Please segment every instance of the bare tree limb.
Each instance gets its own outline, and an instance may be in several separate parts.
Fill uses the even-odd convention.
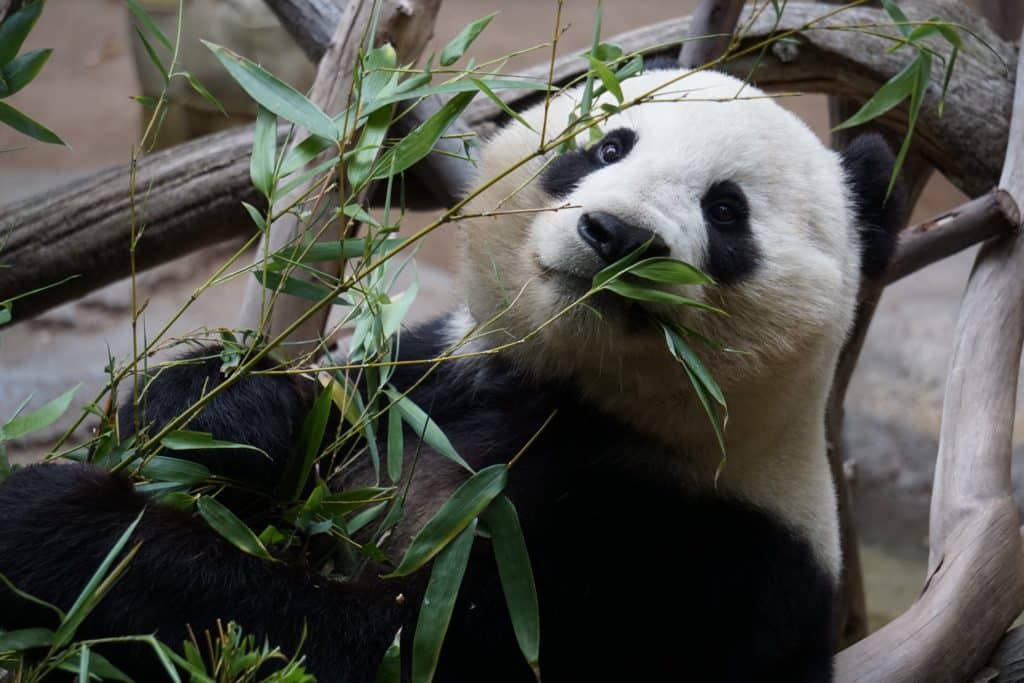
[[[328,114],[336,115],[347,107],[364,37],[376,26],[375,44],[390,43],[396,51],[399,64],[415,59],[430,39],[440,0],[387,0],[381,4],[379,17],[374,17],[376,4],[351,1],[346,3],[328,48],[320,62],[310,99]],[[313,311],[314,304],[306,299],[266,289],[259,281],[252,280],[247,288],[238,323],[243,328],[259,329],[269,337],[275,337],[303,317],[307,317],[289,336],[282,350],[294,358],[314,349],[319,343],[329,311],[326,306]],[[307,207],[317,206],[315,214],[325,216],[308,225],[294,211],[284,215],[269,228],[268,239],[262,244],[256,258],[257,263],[262,262],[268,253],[298,242],[305,235],[317,235],[320,240],[343,240],[345,227],[332,209],[337,206],[339,190],[327,188],[315,190],[319,179],[315,178],[301,185],[281,201],[282,206],[293,205],[312,192],[313,200]],[[314,264],[317,270],[330,276],[338,276],[341,264],[336,262]],[[300,132],[295,139],[300,140],[306,136]],[[292,277],[301,278],[306,274],[295,273]],[[320,160],[313,160],[309,167],[315,166]],[[345,180],[337,179],[342,188]]]
[[[689,39],[683,45],[680,51],[678,61],[683,66],[694,67],[709,63],[723,55],[728,48],[744,5],[744,0],[702,0],[692,15],[692,22],[689,29]]]
[[[14,321],[24,320],[127,276],[130,221],[129,167],[112,168],[49,193],[29,198],[5,209],[0,216],[0,244],[5,244],[0,259],[7,267],[0,267],[0,301],[73,277],[66,283],[14,302]],[[254,189],[248,173],[253,130],[246,128],[212,135],[147,156],[139,163],[136,187],[140,189],[137,207],[139,225],[145,226],[137,248],[138,269],[145,269],[184,255],[204,246],[256,230],[240,202],[246,201],[258,206],[265,204]]]
[[[885,283],[890,284],[910,274],[978,243],[1016,229],[1021,217],[1015,215],[1016,207],[1007,194],[1000,190],[995,190],[929,220],[902,231],[896,252],[884,276]]]
[[[921,597],[909,610],[881,630],[840,653],[836,659],[837,681],[964,681],[983,667],[1001,636],[1024,607],[1024,547],[1019,530],[1020,520],[1011,492],[1012,431],[1021,351],[1024,335],[1024,238],[1019,230],[986,244],[980,252],[961,305],[946,391],[931,509],[929,577]],[[1024,186],[1024,58],[1019,67],[1010,140],[1000,184],[1018,217]]]
[[[310,60],[318,64],[330,44],[334,29],[339,23],[346,0],[265,0],[270,9],[275,13],[281,23]]]
[[[981,0],[982,13],[988,20],[993,29],[1005,39],[1012,40],[1017,37],[1018,28],[1024,23],[1024,4],[1013,0]]]

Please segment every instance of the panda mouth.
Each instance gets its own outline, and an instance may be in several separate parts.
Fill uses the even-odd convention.
[[[654,329],[652,313],[639,302],[626,299],[607,291],[600,291],[589,296],[581,308],[589,309],[591,313],[598,312],[602,317],[617,320],[623,325],[623,331],[631,333],[640,333]],[[584,277],[577,273],[566,269],[542,266],[536,258],[541,278],[555,287],[564,300],[567,307],[571,306],[589,294],[593,288],[592,277]]]

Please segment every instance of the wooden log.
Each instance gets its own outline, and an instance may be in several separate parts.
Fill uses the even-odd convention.
[[[687,40],[680,49],[678,61],[682,66],[695,67],[710,63],[724,55],[728,49],[744,5],[744,0],[703,0],[693,13]]]
[[[350,1],[346,3],[328,48],[320,62],[310,99],[329,115],[338,115],[348,106],[355,70],[363,52],[365,37],[376,27],[375,44],[391,43],[400,64],[415,60],[433,34],[433,25],[441,0],[384,0],[376,17],[377,4]],[[260,330],[270,339],[290,330],[280,351],[293,358],[309,353],[320,345],[329,309],[302,298],[264,288],[261,283],[253,279],[247,287],[239,318],[239,327]],[[304,206],[317,209],[314,214],[326,217],[308,222],[300,218],[297,211],[285,214],[272,225],[256,256],[256,263],[261,263],[269,253],[299,242],[306,234],[327,241],[343,239],[346,235],[343,222],[336,219],[333,208],[338,206],[339,189],[316,189],[321,178],[314,178],[302,184],[281,200],[280,206],[292,206],[308,195],[313,196]],[[338,277],[342,263],[335,261],[314,264],[315,268],[328,276]],[[311,279],[307,273],[293,273],[292,278]],[[336,181],[344,194],[344,177],[336,177]],[[323,160],[315,158],[308,166],[312,168]],[[304,130],[296,135],[296,142],[306,136]]]
[[[936,116],[934,83],[922,116],[920,141],[929,148],[928,159],[973,197],[989,191],[998,177],[997,161],[1004,148],[1013,86],[1005,65],[1014,61],[1016,51],[961,5],[941,0],[909,0],[900,4],[913,17],[940,14],[963,23],[992,46],[993,52],[968,39],[973,51],[961,58],[952,82],[944,118]],[[47,224],[44,215],[25,209],[60,198],[65,219],[59,243],[31,263],[43,284],[81,274],[79,282],[21,302],[19,321],[57,304],[80,296],[93,287],[128,275],[127,247],[128,240],[129,206],[118,198],[127,195],[126,184],[110,198],[121,211],[107,215],[103,241],[76,238],[79,233],[89,235],[96,212],[93,195],[104,190],[110,176],[104,173],[85,184],[50,192],[0,213],[0,233],[45,234]],[[817,90],[863,99],[902,66],[905,53],[885,54],[884,42],[861,33],[818,30],[803,32],[798,50],[767,55],[757,74],[763,83],[775,88]],[[140,250],[141,267],[152,266],[205,244],[194,237],[216,235],[225,221],[219,202],[253,198],[247,185],[236,186],[205,175],[201,180],[213,191],[200,195],[216,199],[210,203],[191,203],[187,230],[181,223],[161,225],[165,212],[147,216],[147,229],[162,234],[179,246]],[[139,174],[164,177],[153,165],[165,163],[176,154],[188,154],[198,171],[237,156],[237,152],[226,153],[218,137],[140,160]],[[686,36],[690,22],[686,17],[608,38],[630,51]],[[468,108],[464,121],[473,130],[484,133],[504,118],[504,112],[483,97]],[[0,301],[26,291],[35,276],[23,275],[22,263],[13,260],[17,267],[0,271]],[[788,2],[784,25],[800,25],[832,8],[822,3]],[[176,206],[177,185],[157,183],[147,186],[149,206]],[[555,77],[557,83],[582,72],[585,63],[573,54],[556,62]],[[849,10],[850,22],[887,22],[886,18],[874,9]],[[771,27],[758,23],[746,34],[743,45],[764,37]],[[516,106],[528,103],[530,95],[521,91],[503,91],[503,95]],[[178,165],[178,185],[189,184],[189,168]],[[250,230],[240,210],[231,213],[243,219],[231,223],[236,230]],[[728,67],[743,75],[750,64],[741,59]],[[83,273],[82,263],[104,268],[102,274]],[[547,78],[547,63],[529,73],[540,79]],[[427,167],[425,172],[436,181],[443,172]],[[899,126],[896,114],[886,119],[886,123]],[[302,0],[274,0],[299,5]],[[445,187],[456,187],[458,183],[445,181]],[[123,170],[115,178],[128,176]],[[430,161],[443,155],[429,155]]]
[[[69,278],[74,278],[58,286],[14,302],[14,321],[27,319],[66,301],[73,300],[127,275],[131,209],[128,167],[115,167],[48,193],[35,196],[5,208],[0,218],[0,236],[7,238],[0,260],[11,267],[0,268],[0,301]],[[259,207],[262,203],[249,178],[249,156],[252,144],[251,127],[212,135],[148,156],[139,162],[136,186],[139,190],[136,211],[144,229],[137,248],[137,267],[142,270],[179,257],[200,248],[240,234],[252,233],[256,228],[240,203],[245,200]]]
[[[1019,230],[986,244],[979,253],[962,302],[946,390],[931,508],[929,574],[923,593],[909,610],[879,631],[840,653],[836,659],[836,681],[963,681],[981,670],[1009,625],[1024,608],[1024,545],[1010,478],[1013,421],[1024,326],[1024,237]],[[1009,145],[1000,184],[1017,216],[1024,196],[1024,59],[1020,60]]]

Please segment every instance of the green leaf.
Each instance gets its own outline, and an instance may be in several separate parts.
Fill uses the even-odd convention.
[[[34,648],[48,647],[53,643],[54,632],[45,628],[27,628],[12,631],[0,632],[0,651],[14,651],[18,652]]]
[[[392,297],[391,303],[382,305],[379,317],[383,337],[390,337],[398,332],[400,326],[417,296],[419,287],[418,282],[413,281],[409,288],[399,294]]]
[[[23,5],[21,9],[8,17],[0,25],[0,66],[9,64],[17,55],[22,45],[41,13],[44,3],[40,0]]]
[[[0,326],[9,323],[12,319],[12,304],[6,301],[4,302],[0,302]]]
[[[55,399],[26,415],[12,419],[0,428],[0,441],[14,439],[29,433],[37,431],[51,424],[63,415],[67,410],[75,394],[81,386],[81,383]]]
[[[908,36],[911,31],[910,21],[903,11],[898,6],[894,0],[881,0],[881,4],[896,25],[898,29],[904,36]]]
[[[298,499],[309,480],[324,438],[332,404],[332,392],[329,387],[323,387],[319,393],[304,421],[296,442],[289,456],[288,464],[280,485],[281,497],[290,502]]]
[[[61,647],[69,642],[79,626],[123,572],[138,550],[138,545],[126,554],[123,560],[114,568],[114,562],[121,553],[143,517],[145,510],[141,510],[134,520],[122,533],[92,576],[62,620],[54,636],[54,647]]]
[[[319,302],[330,294],[332,291],[320,285],[293,277],[283,278],[279,274],[272,272],[254,271],[253,275],[266,288],[308,300]],[[336,298],[331,302],[335,305],[350,305],[344,299]]]
[[[692,348],[685,340],[680,332],[671,325],[664,325],[663,327],[670,350],[677,359],[688,367],[705,388],[710,396],[714,398],[716,402],[724,407],[726,403],[724,395],[709,371]]]
[[[200,463],[196,462],[163,456],[152,456],[141,468],[141,473],[148,478],[165,482],[173,482],[188,485],[194,485],[202,482],[210,478],[212,474],[208,468]]]
[[[431,576],[421,605],[414,636],[412,658],[412,683],[429,683],[433,678],[461,584],[467,567],[478,520],[472,519],[450,545],[439,554],[431,570]]]
[[[909,117],[907,131],[895,161],[893,170],[887,190],[886,199],[888,199],[896,184],[907,155],[909,151],[926,91],[930,81],[932,57],[925,53],[920,53],[915,61],[919,65],[915,73],[909,108]]]
[[[399,482],[401,475],[403,462],[404,446],[403,424],[400,411],[393,408],[388,411],[387,454],[387,472],[391,482]]]
[[[223,106],[215,96],[189,71],[182,71],[178,73],[185,77],[191,88],[205,100],[217,109],[226,117],[229,115]]]
[[[247,202],[243,202],[241,203],[259,230],[262,232],[266,232],[266,221],[264,215],[255,207]]]
[[[401,649],[400,651],[401,639],[397,634],[396,637],[386,651],[384,656],[377,670],[374,683],[401,683]]]
[[[255,126],[252,152],[250,164],[250,175],[253,185],[266,197],[270,200],[274,187],[274,174],[276,157],[277,123],[274,114],[262,106],[258,106],[258,112]]]
[[[625,100],[619,83],[615,75],[608,66],[592,56],[587,56],[593,70],[600,79],[605,88],[613,95],[620,104]]]
[[[530,130],[536,132],[529,122],[507,104],[481,79],[470,77],[470,79],[477,87],[482,92],[506,114]]]
[[[201,496],[197,503],[198,512],[207,523],[218,533],[236,547],[246,553],[271,562],[276,561],[256,535],[249,527],[224,505],[209,496]]]
[[[722,315],[727,313],[721,309],[690,298],[659,290],[645,287],[621,280],[613,280],[606,283],[603,288],[611,291],[621,296],[632,299],[657,303],[684,305],[698,308]]]
[[[380,107],[369,116],[353,154],[347,165],[347,178],[352,188],[358,190],[369,178],[369,174],[385,140],[391,120],[391,107]]]
[[[0,101],[0,122],[32,138],[42,142],[66,146],[65,142],[52,131],[6,103]]]
[[[165,85],[170,84],[170,75],[168,70],[151,44],[140,29],[136,26],[136,32],[152,64],[163,80]]]
[[[138,4],[137,0],[125,0],[129,8],[142,26],[161,42],[166,49],[170,52],[174,51],[171,43],[150,16],[147,11]]]
[[[469,472],[474,471],[457,452],[439,426],[418,406],[409,398],[392,389],[386,389],[385,392],[394,404],[390,409],[399,411],[413,433],[425,443],[442,455],[457,463]]]
[[[643,72],[644,68],[644,63],[643,59],[640,55],[636,55],[614,73],[620,83],[634,76]]]
[[[89,679],[107,681],[121,681],[125,683],[134,683],[132,679],[101,655],[93,651],[84,643],[81,650],[75,655],[61,664],[58,669],[78,674],[78,681],[88,681]]]
[[[459,93],[443,105],[429,118],[413,130],[397,144],[383,155],[377,169],[371,177],[377,179],[398,175],[431,153],[436,143],[463,111],[477,93],[473,92]]]
[[[393,94],[374,101],[367,106],[375,108],[400,101],[418,99],[437,94],[476,92],[478,87],[470,80],[464,78],[456,81],[451,81],[435,85],[427,86]],[[491,78],[479,79],[483,81],[493,90],[518,89],[546,91],[551,88],[545,83],[522,80]]]
[[[594,275],[592,282],[594,288],[599,288],[607,282],[618,277],[627,272],[630,267],[637,263],[650,245],[650,241],[640,247],[629,253],[615,262],[603,268]]]
[[[214,439],[211,433],[187,430],[176,430],[169,433],[161,439],[161,446],[170,450],[194,450],[239,449],[252,450],[260,453],[269,458],[268,454],[260,448],[250,445]]]
[[[314,135],[310,135],[289,151],[281,165],[280,173],[281,177],[287,176],[299,169],[302,168],[319,154],[328,149],[334,144],[331,140]]]
[[[52,53],[51,49],[38,49],[26,53],[18,57],[2,68],[2,81],[6,81],[5,86],[0,93],[0,97],[6,97],[14,94],[19,91],[32,81],[43,67]]]
[[[631,275],[656,282],[683,285],[705,285],[714,284],[714,280],[703,272],[685,262],[669,258],[657,257],[643,260],[625,270]]]
[[[284,263],[314,263],[328,261],[337,261],[341,259],[360,258],[366,255],[368,240],[363,238],[351,238],[343,240],[328,242],[318,242],[312,245],[286,247],[271,255],[276,260],[280,259]],[[377,241],[371,240],[375,251],[389,251],[397,248],[406,240],[403,238],[394,238]]]
[[[486,27],[491,21],[497,13],[493,13],[489,15],[471,23],[462,29],[459,34],[444,47],[441,53],[439,62],[443,66],[449,66],[458,60]]]
[[[835,131],[842,130],[861,125],[885,113],[898,105],[912,93],[915,81],[920,69],[919,60],[915,58],[899,73],[892,78],[878,90],[872,98],[867,101],[859,111],[835,128]]]
[[[384,578],[405,576],[420,568],[434,557],[471,523],[503,490],[507,483],[507,467],[503,464],[496,464],[480,470],[461,485],[424,526],[412,541],[398,567]]]
[[[489,530],[500,580],[518,644],[527,662],[534,668],[538,665],[540,640],[539,606],[532,568],[526,544],[514,505],[505,495],[494,500],[482,514],[481,519]]]
[[[593,50],[586,53],[587,56],[592,56],[602,62],[607,63],[615,61],[621,58],[624,53],[622,49],[619,45],[610,43],[600,43]]]
[[[226,48],[206,41],[202,41],[214,54],[238,84],[258,103],[278,116],[303,127],[313,134],[334,141],[339,139],[339,131],[333,120],[306,97],[258,65]]]

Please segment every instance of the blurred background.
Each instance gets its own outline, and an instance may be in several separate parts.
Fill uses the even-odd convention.
[[[872,627],[898,614],[920,591],[927,549],[927,514],[947,361],[957,306],[973,258],[973,251],[934,265],[886,290],[848,393],[846,433],[853,474],[855,507],[862,541]],[[134,95],[159,93],[159,81],[137,45],[123,0],[50,0],[25,48],[54,47],[53,57],[37,79],[9,101],[65,138],[70,148],[41,145],[0,126],[0,148],[22,147],[0,155],[0,206],[22,200],[102,168],[127,163],[149,112],[129,99]],[[0,330],[0,416],[8,416],[30,394],[36,406],[84,381],[77,398],[88,401],[103,384],[108,352],[122,358],[130,349],[128,282],[120,282],[31,320]],[[310,85],[315,71],[260,0],[184,0],[183,63],[230,111],[226,118],[188,89],[176,87],[159,143],[166,146],[249,120],[255,110],[248,99],[229,79],[199,38],[225,45],[263,65],[302,91]],[[431,49],[439,49],[467,23],[496,10],[500,13],[469,52],[483,60],[550,40],[556,4],[551,0],[443,0]],[[157,329],[238,243],[223,244],[144,273],[139,278],[140,296],[149,299],[144,321]],[[422,290],[412,317],[421,320],[445,309],[452,296],[453,233],[438,231],[417,260]],[[604,37],[690,12],[698,0],[609,0],[604,7]],[[170,333],[234,324],[244,282],[236,279],[202,296]],[[595,6],[594,0],[567,0],[562,23],[570,27],[560,46],[560,54],[589,45]],[[916,223],[965,200],[945,179],[933,176],[913,217]],[[825,139],[828,131],[825,99],[817,96],[783,99]],[[13,460],[26,463],[40,456],[70,421],[66,419],[34,440],[12,445]],[[178,0],[141,0],[172,38],[177,18]],[[535,52],[509,64],[511,70],[547,60],[545,53]],[[1024,468],[1016,467],[1018,491],[1024,481]]]

